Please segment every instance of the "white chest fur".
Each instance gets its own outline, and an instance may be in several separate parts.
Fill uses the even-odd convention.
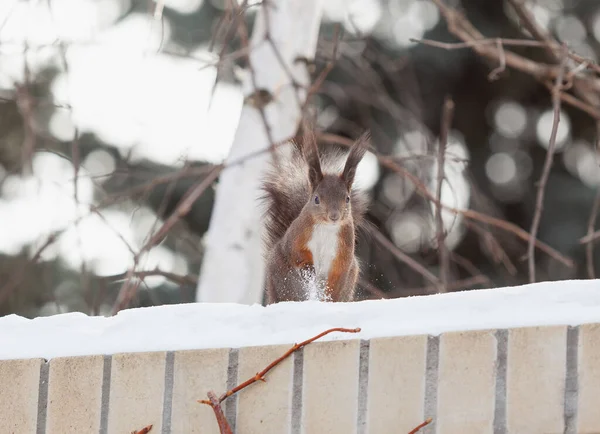
[[[340,224],[317,224],[313,229],[312,236],[308,243],[308,247],[312,253],[315,272],[316,276],[321,279],[327,279],[332,263],[335,258],[338,247],[338,234],[340,230]]]

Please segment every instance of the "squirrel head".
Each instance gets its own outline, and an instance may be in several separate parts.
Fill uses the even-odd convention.
[[[322,223],[340,223],[352,218],[351,208],[352,196],[352,186],[355,178],[357,166],[362,159],[369,145],[369,132],[364,133],[352,146],[346,160],[342,173],[338,174],[323,174],[315,137],[311,131],[305,131],[303,147],[303,154],[308,166],[308,175],[311,187],[311,193],[310,201],[306,204],[306,208],[316,220]]]

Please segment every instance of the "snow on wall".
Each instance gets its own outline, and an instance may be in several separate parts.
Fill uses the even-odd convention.
[[[214,348],[230,348],[277,344],[290,344],[306,339],[331,327],[359,327],[363,330],[357,335],[331,334],[322,340],[331,340],[426,334],[437,335],[443,332],[552,325],[577,325],[589,323],[600,323],[600,280],[547,282],[514,287],[395,299],[332,304],[316,302],[284,303],[271,306],[197,303],[125,310],[113,317],[90,317],[81,313],[72,313],[32,319],[11,315],[0,318],[0,359],[39,358],[51,359],[55,357],[132,352]]]

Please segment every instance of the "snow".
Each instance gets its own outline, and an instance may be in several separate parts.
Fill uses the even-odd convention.
[[[576,325],[600,321],[600,280],[582,280],[539,283],[526,286],[472,291],[389,300],[377,300],[349,303],[327,303],[312,301],[297,303],[282,303],[269,306],[216,303],[196,303],[125,310],[112,317],[90,317],[81,313],[72,313],[32,319],[11,315],[0,318],[0,359],[37,358],[51,359],[56,357],[133,352],[252,346],[274,344],[292,344],[309,338],[331,327],[362,328],[359,334],[332,333],[322,340],[331,340],[425,334],[435,335],[452,331],[555,325]]]

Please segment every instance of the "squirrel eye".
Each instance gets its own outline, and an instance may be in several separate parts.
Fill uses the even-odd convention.
[[[317,197],[316,195],[314,200],[316,205],[320,204],[320,201],[318,195]]]
[[[350,202],[350,198],[349,194],[346,198],[346,203],[349,203]]]

